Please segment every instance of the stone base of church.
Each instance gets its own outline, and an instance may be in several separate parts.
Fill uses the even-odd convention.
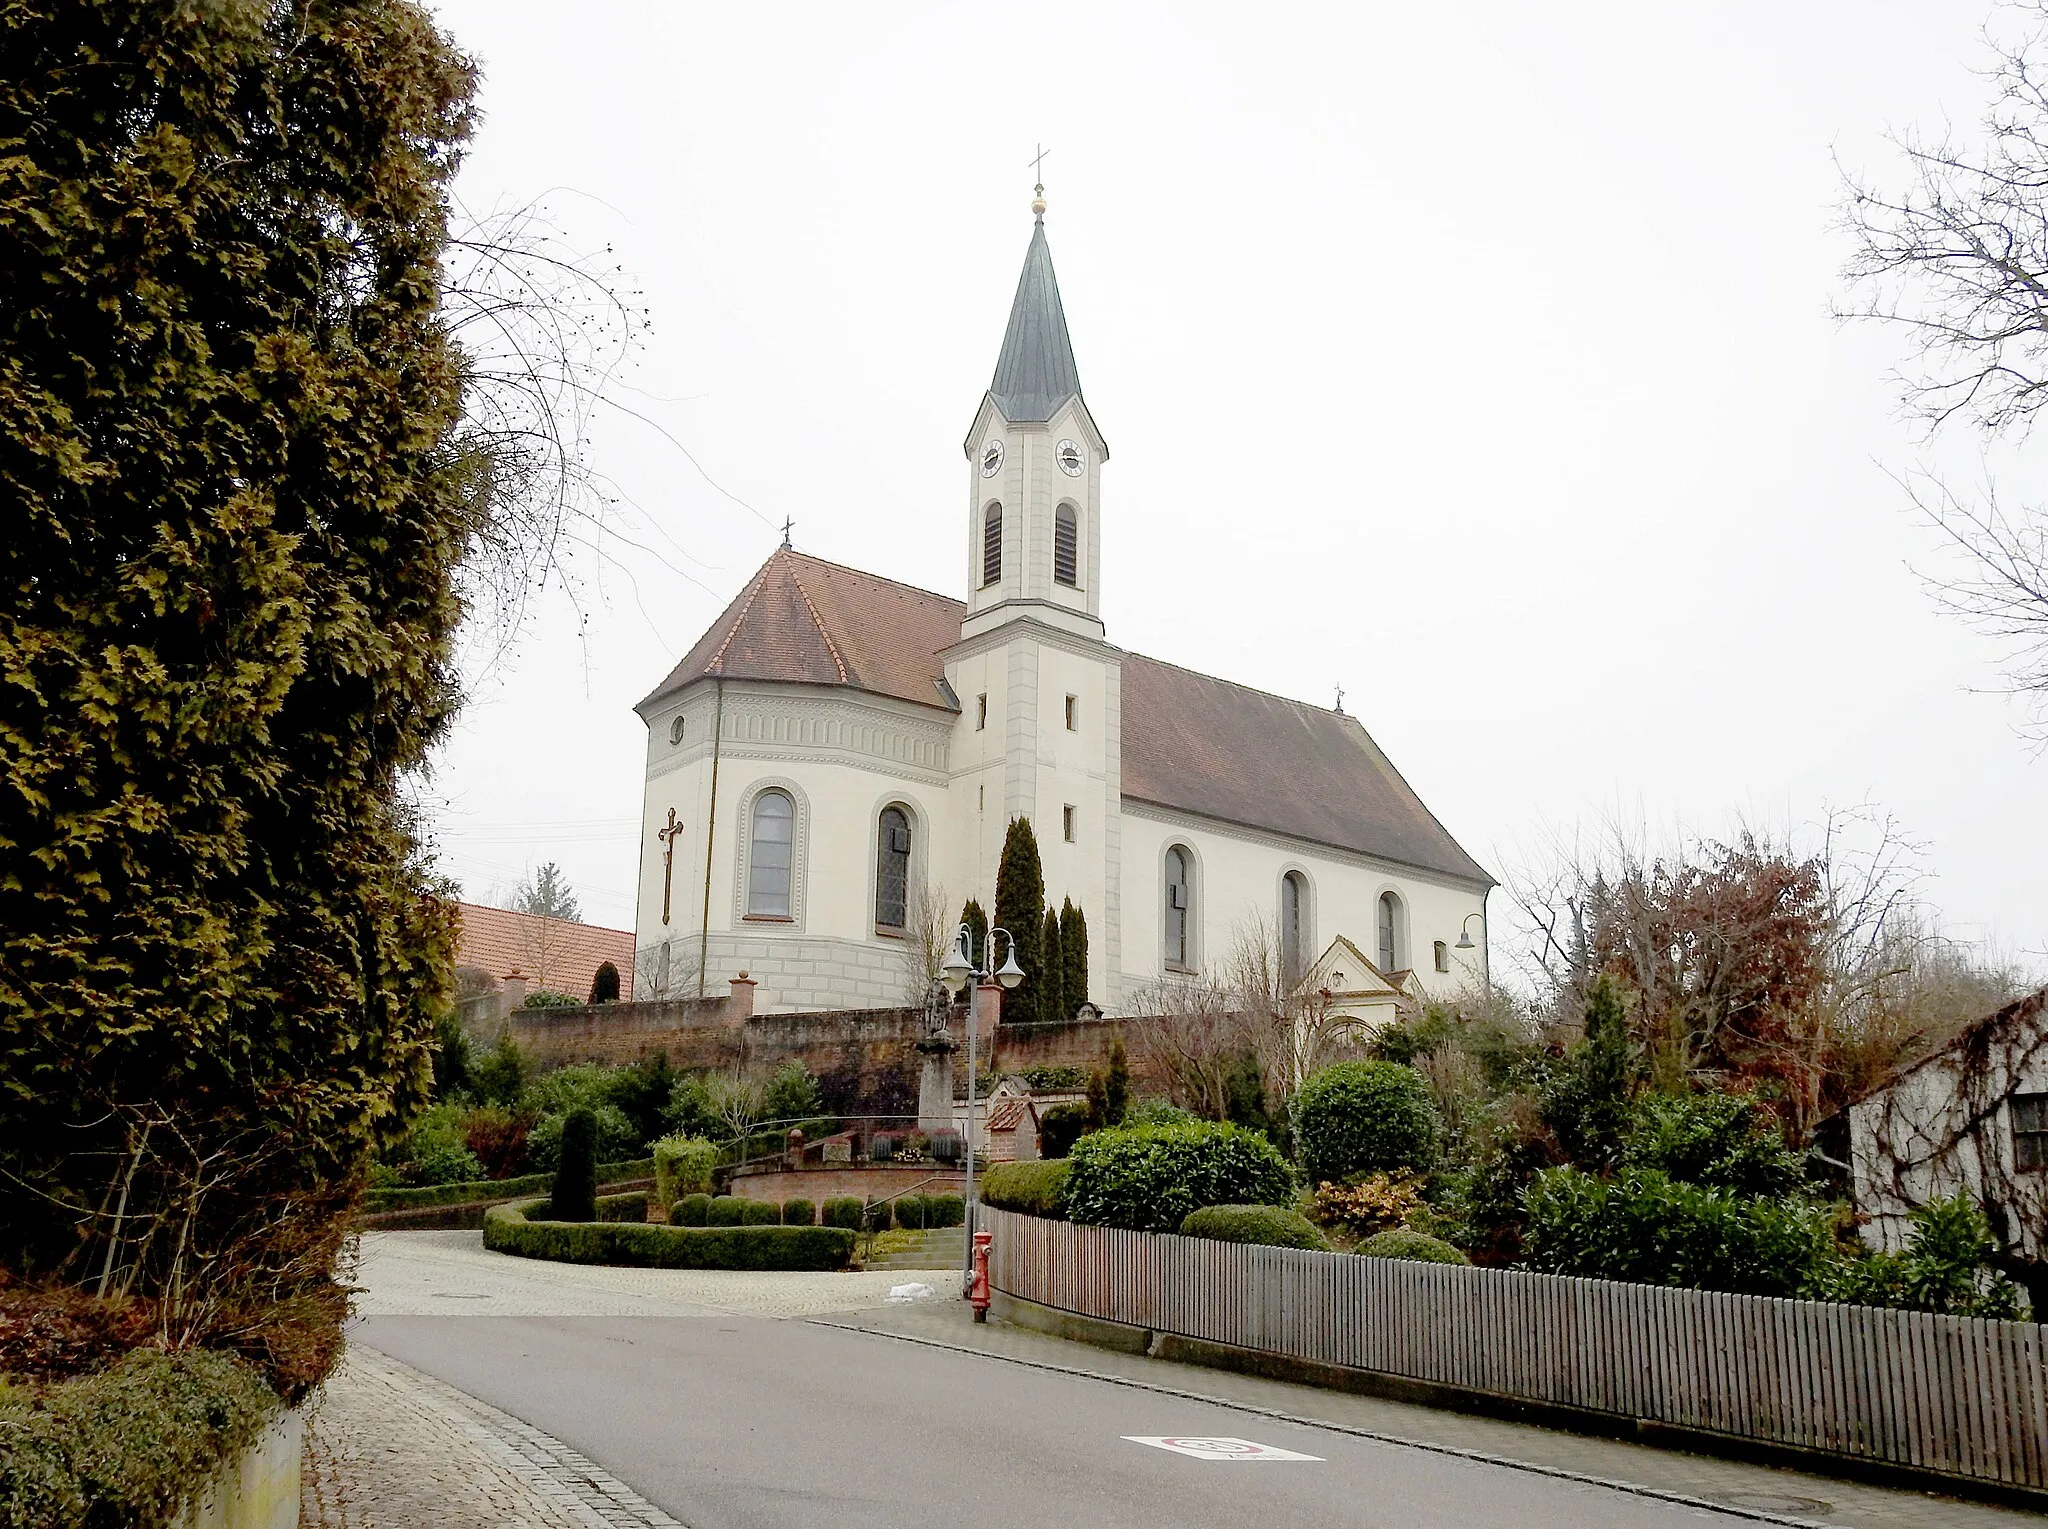
[[[706,992],[722,993],[728,980],[744,971],[755,981],[754,1012],[764,1014],[890,1007],[923,1001],[923,983],[911,970],[912,949],[906,941],[881,940],[871,943],[788,932],[712,931],[703,962]],[[665,963],[660,945],[642,946],[637,957],[639,991],[646,996],[692,997],[697,989],[699,939],[693,935],[670,940]]]

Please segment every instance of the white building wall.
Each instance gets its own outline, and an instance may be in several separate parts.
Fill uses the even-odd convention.
[[[1305,959],[1313,962],[1337,935],[1346,936],[1370,958],[1377,953],[1377,899],[1390,889],[1401,902],[1398,963],[1414,971],[1421,992],[1437,997],[1480,985],[1485,977],[1485,887],[1437,878],[1388,862],[1222,825],[1142,804],[1126,803],[1123,812],[1122,964],[1113,1001],[1121,1007],[1164,975],[1164,857],[1170,845],[1184,845],[1194,859],[1193,960],[1197,973],[1216,970],[1236,941],[1261,920],[1278,928],[1281,878],[1292,869],[1307,876],[1310,895],[1304,918]],[[1444,942],[1451,971],[1434,970],[1433,945]],[[1475,950],[1454,949],[1468,919]]]

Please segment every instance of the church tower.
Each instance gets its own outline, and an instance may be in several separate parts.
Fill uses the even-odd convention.
[[[1120,652],[1106,641],[1101,612],[1100,476],[1108,448],[1085,403],[1045,231],[1043,186],[1031,205],[1035,221],[993,376],[964,443],[967,466],[967,601],[958,642],[944,655],[948,679],[963,708],[952,754],[952,793],[963,819],[959,841],[972,863],[954,865],[951,883],[988,903],[1005,830],[1012,817],[1030,817],[1039,843],[1049,901],[1071,898],[1085,912],[1090,930],[1090,990],[1101,1003],[1120,964]]]

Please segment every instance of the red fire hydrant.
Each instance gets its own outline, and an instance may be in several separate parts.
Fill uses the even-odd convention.
[[[985,1322],[990,1302],[990,1286],[988,1264],[992,1233],[986,1230],[978,1230],[973,1235],[972,1268],[968,1294],[976,1322]]]

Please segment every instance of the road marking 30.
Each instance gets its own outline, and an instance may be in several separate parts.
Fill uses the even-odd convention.
[[[1182,1436],[1122,1436],[1125,1440],[1171,1451],[1199,1459],[1212,1460],[1321,1462],[1323,1458],[1237,1438]]]

